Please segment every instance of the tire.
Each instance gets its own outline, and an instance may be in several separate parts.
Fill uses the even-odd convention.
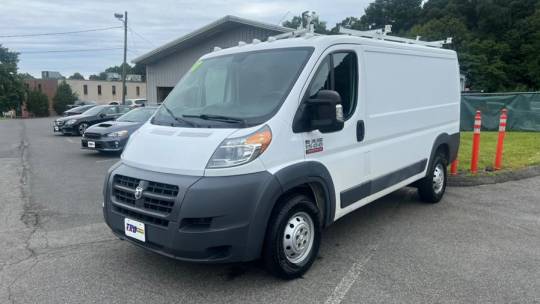
[[[80,123],[78,127],[78,131],[79,135],[83,135],[83,134],[88,127],[88,124],[86,123]]]
[[[448,161],[444,154],[440,153],[437,153],[432,164],[427,176],[418,182],[418,192],[421,200],[428,203],[438,203],[442,198],[445,192],[447,181],[447,169]]]
[[[263,259],[267,270],[276,276],[288,280],[300,277],[309,270],[318,254],[321,236],[321,227],[319,217],[319,211],[312,199],[304,195],[297,194],[287,197],[279,206],[277,212],[274,212],[269,222],[263,252]]]

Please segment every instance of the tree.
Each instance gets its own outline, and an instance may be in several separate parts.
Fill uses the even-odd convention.
[[[98,75],[93,74],[89,76],[89,80],[100,80]]]
[[[69,79],[78,80],[83,80],[85,79],[83,75],[77,72],[76,71],[73,75],[69,76],[68,80]]]
[[[14,52],[10,52],[7,48],[5,48],[0,45],[0,112],[6,112],[15,109],[19,111],[24,97],[24,86],[22,80],[17,73],[18,53]]]
[[[34,79],[36,78],[31,75],[32,74],[26,73],[19,73],[19,78],[22,80],[29,80]]]
[[[360,18],[359,23],[356,27],[367,29],[372,28],[382,28],[386,25],[392,25],[392,29],[393,33],[400,34],[411,29],[418,21],[422,10],[421,6],[422,0],[376,0],[365,9],[365,14]]]
[[[44,117],[49,115],[49,104],[48,97],[44,93],[35,90],[28,92],[28,98],[27,96],[26,106],[27,110],[33,114],[37,117]]]
[[[77,95],[72,91],[70,86],[63,80],[58,86],[56,93],[53,99],[53,106],[56,113],[59,114],[63,113],[67,109],[67,105],[72,104],[78,99]]]
[[[289,28],[296,29],[301,25],[306,28],[306,21],[301,17],[303,16],[295,16],[290,20],[286,21],[282,23],[283,26]],[[323,34],[328,34],[329,32],[326,27],[326,22],[322,21],[321,22],[317,16],[313,21],[315,34],[316,33]]]
[[[141,75],[142,77],[142,81],[145,81],[146,75],[146,66],[142,64],[136,63],[131,69],[131,74]]]

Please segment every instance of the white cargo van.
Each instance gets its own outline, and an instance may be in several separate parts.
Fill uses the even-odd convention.
[[[262,257],[269,270],[280,277],[295,278],[307,271],[317,256],[321,237],[321,230],[345,215],[395,190],[410,185],[417,187],[420,199],[433,204],[440,201],[445,191],[448,164],[455,159],[459,144],[460,80],[456,52],[446,49],[344,35],[326,36],[305,35],[286,39],[272,39],[213,52],[202,57],[180,81],[150,121],[131,136],[120,162],[109,170],[104,189],[104,215],[106,223],[118,237],[160,254],[187,261],[208,262],[232,262],[253,260]]]

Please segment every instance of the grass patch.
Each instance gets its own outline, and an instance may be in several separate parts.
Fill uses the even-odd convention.
[[[519,169],[535,165],[540,165],[540,132],[507,132],[505,137],[503,155],[503,169],[500,171],[493,172],[496,148],[498,137],[498,132],[493,132],[481,131],[480,148],[478,169],[479,173],[488,174],[495,174],[498,172]],[[458,171],[461,173],[469,172],[471,159],[472,147],[472,140],[473,132],[461,132],[461,139],[458,156]]]

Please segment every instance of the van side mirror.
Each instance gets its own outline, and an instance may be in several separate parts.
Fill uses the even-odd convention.
[[[293,127],[293,132],[304,132],[318,130],[323,133],[335,132],[343,129],[344,123],[344,118],[343,109],[341,103],[341,98],[338,92],[331,90],[321,90],[314,97],[307,99],[302,107],[296,115]]]

